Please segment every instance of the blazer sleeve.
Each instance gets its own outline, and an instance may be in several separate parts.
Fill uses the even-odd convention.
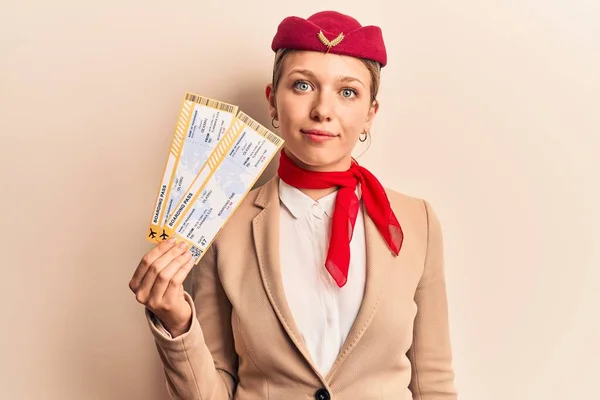
[[[231,322],[232,307],[223,289],[218,275],[216,250],[214,243],[191,272],[191,295],[184,291],[185,299],[191,304],[193,315],[190,330],[173,339],[150,311],[146,308],[146,315],[163,366],[168,391],[172,398],[186,400],[225,400],[232,399],[236,389],[238,360],[235,350]]]
[[[452,365],[452,356],[449,329],[448,310],[444,266],[443,241],[441,229],[439,221],[428,202],[424,201],[425,210],[427,219],[427,245],[426,256],[423,274],[416,290],[415,297],[417,308],[413,336],[413,342],[408,354],[412,367],[412,374],[410,386],[414,400],[457,400],[457,394],[454,383],[454,373]]]

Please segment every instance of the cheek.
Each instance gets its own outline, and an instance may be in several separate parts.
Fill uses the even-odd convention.
[[[305,112],[303,102],[298,99],[292,99],[291,96],[282,96],[278,103],[278,108],[279,118],[282,124],[287,125],[298,123],[301,118],[304,117]]]
[[[344,107],[340,112],[340,123],[343,130],[347,136],[353,138],[358,137],[363,130],[365,122],[367,118],[367,114],[364,110],[364,107],[353,106],[351,107]]]

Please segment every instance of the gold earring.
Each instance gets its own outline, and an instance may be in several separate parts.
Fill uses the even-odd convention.
[[[271,123],[273,127],[273,128],[277,129],[281,126],[277,125],[279,126],[275,126],[275,123],[274,123],[276,119],[276,117],[273,117]]]
[[[365,129],[361,134],[360,133],[359,140],[360,142],[364,142],[366,141],[369,134]]]

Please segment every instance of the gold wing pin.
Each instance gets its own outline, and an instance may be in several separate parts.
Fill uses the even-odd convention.
[[[322,31],[319,31],[318,35],[317,35],[320,41],[326,46],[327,46],[327,53],[333,47],[339,44],[344,38],[344,34],[340,33],[335,39],[331,40],[331,41],[326,38]]]

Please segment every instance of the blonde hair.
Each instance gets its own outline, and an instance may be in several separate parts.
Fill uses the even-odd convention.
[[[365,65],[369,71],[371,76],[371,104],[376,100],[380,84],[381,66],[379,62],[367,59],[359,58]],[[286,56],[295,50],[289,49],[279,49],[276,53],[274,61],[272,82],[274,94],[276,92],[282,74],[283,62]]]

